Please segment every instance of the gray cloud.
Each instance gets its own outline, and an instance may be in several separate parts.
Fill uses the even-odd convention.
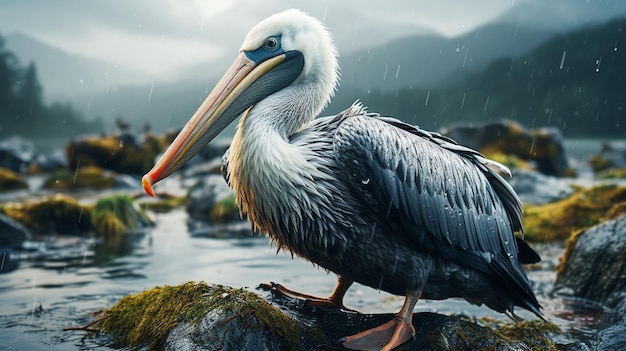
[[[20,32],[69,52],[126,66],[163,77],[189,66],[213,61],[235,52],[249,28],[266,16],[287,8],[296,7],[323,19],[335,35],[342,51],[376,45],[391,39],[419,33],[433,32],[449,36],[463,33],[525,5],[534,4],[534,11],[528,11],[523,15],[531,18],[512,18],[516,20],[532,21],[533,17],[541,18],[547,6],[575,20],[584,21],[585,14],[606,13],[609,6],[616,11],[624,8],[624,1],[614,0],[477,0],[473,1],[453,0],[432,1],[428,0],[368,1],[359,0],[327,1],[293,0],[289,1],[275,0],[256,1],[250,0],[136,0],[132,1],[38,0],[5,0],[0,3],[0,34]]]

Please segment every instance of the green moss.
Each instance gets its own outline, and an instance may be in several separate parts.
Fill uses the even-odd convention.
[[[154,349],[162,345],[170,331],[180,323],[189,322],[193,324],[200,322],[208,312],[219,309],[227,312],[231,312],[231,316],[245,316],[247,326],[241,327],[251,327],[252,317],[259,323],[258,327],[267,328],[275,336],[284,341],[285,349],[299,349],[301,332],[294,320],[288,317],[265,301],[258,295],[243,289],[236,289],[219,285],[209,285],[203,282],[189,282],[176,286],[169,286],[157,287],[137,294],[124,297],[106,313],[111,316],[102,323],[102,331],[113,335],[123,346],[135,348],[145,346],[149,349]]]
[[[2,168],[0,166],[0,192],[10,191],[15,190],[26,189],[29,187],[23,179],[16,173],[8,169]]]
[[[99,199],[93,207],[91,215],[91,223],[96,233],[107,239],[114,239],[126,234],[134,232],[144,227],[152,224],[148,217],[135,207],[132,200],[129,196],[120,194],[103,197]]]
[[[43,187],[47,189],[68,190],[72,190],[88,188],[95,189],[107,189],[112,187],[115,181],[115,175],[96,166],[86,166],[82,167],[79,167],[77,171],[71,171],[67,169],[62,169],[54,171],[46,181],[44,182]]]
[[[35,234],[85,234],[91,230],[90,219],[90,208],[82,205],[74,198],[64,195],[56,195],[32,202],[24,203],[9,203],[4,206],[3,211],[5,215],[25,225]]]
[[[556,334],[561,333],[560,328],[554,324],[539,320],[535,320],[531,321],[527,321],[504,324],[496,330],[505,337],[514,340],[519,340],[531,348],[531,350],[535,350],[558,351],[557,347],[550,340],[549,336],[552,334]]]
[[[581,189],[566,198],[556,202],[538,206],[530,205],[524,205],[524,224],[525,232],[527,240],[564,240],[578,230],[588,228],[603,220],[612,207],[626,200],[626,188],[614,185],[602,185],[587,189]]]

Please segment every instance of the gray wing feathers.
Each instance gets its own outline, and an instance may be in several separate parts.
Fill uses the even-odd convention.
[[[515,193],[503,179],[488,167],[488,162],[476,151],[460,146],[449,139],[434,133],[429,133],[394,119],[386,118],[372,118],[355,116],[347,119],[342,123],[335,136],[335,154],[347,175],[354,178],[353,183],[386,211],[394,210],[415,225],[424,227],[436,238],[463,250],[473,250],[497,254],[504,254],[512,258],[517,258],[517,247],[513,232],[521,229],[521,207]]]

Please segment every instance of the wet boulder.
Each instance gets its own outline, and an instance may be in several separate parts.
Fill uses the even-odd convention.
[[[565,198],[573,193],[574,189],[562,178],[550,176],[531,170],[513,169],[511,178],[507,179],[518,195],[523,203],[536,205],[540,205],[557,201]]]
[[[69,169],[74,170],[81,167],[88,166],[95,166],[121,173],[134,174],[143,174],[149,170],[152,166],[156,157],[165,146],[165,139],[149,134],[142,137],[138,137],[129,133],[123,133],[97,137],[86,137],[80,140],[69,142],[66,148]]]
[[[501,155],[511,155],[523,161],[531,162],[538,171],[547,175],[560,176],[566,175],[571,172],[564,149],[562,136],[558,130],[553,128],[540,128],[532,130],[527,130],[517,123],[509,120],[504,120],[499,122],[492,123],[481,126],[454,126],[441,130],[443,134],[453,139],[458,143],[480,151],[486,156],[500,161]]]
[[[626,178],[626,144],[617,142],[607,142],[603,144],[599,153],[589,158],[588,162],[596,174],[600,178]]]
[[[558,273],[554,289],[555,293],[593,300],[614,308],[620,300],[626,298],[626,237],[626,202],[617,208],[621,214],[586,230],[577,232],[569,240]]]
[[[568,349],[568,351],[612,350],[623,350],[626,346],[626,333],[624,332],[626,329],[626,299],[622,299],[620,303],[609,313],[604,317],[598,326],[596,333],[586,340],[579,342]]]
[[[93,189],[97,190],[110,189],[139,189],[141,185],[135,177],[131,177],[127,175],[121,174],[95,166],[82,166],[77,169],[72,171],[66,168],[58,169],[50,174],[43,184],[43,188],[57,190],[76,190]]]
[[[167,350],[320,350],[344,349],[336,342],[341,338],[381,324],[393,318],[393,314],[359,314],[342,311],[313,311],[298,301],[268,293],[264,296],[248,290],[210,284],[189,282],[178,286],[157,287],[137,294],[124,297],[109,310],[104,312],[101,330],[118,341],[121,347]],[[416,335],[414,339],[400,346],[395,350],[474,350],[478,349],[509,350],[554,349],[549,334],[555,331],[555,327],[543,322],[531,322],[507,325],[497,329],[481,326],[463,317],[442,315],[434,313],[416,313],[413,319]]]
[[[8,248],[17,249],[21,247],[24,241],[31,238],[31,233],[25,226],[1,213],[0,214],[0,248]]]
[[[59,194],[29,202],[19,203],[9,203],[4,205],[2,210],[5,215],[27,227],[34,235],[45,234],[66,234],[82,235],[91,231],[90,218],[90,213],[89,209],[82,205],[74,198],[64,195]]]
[[[113,337],[124,347],[169,350],[264,350],[264,345],[271,350],[293,350],[299,348],[301,332],[295,321],[282,313],[259,296],[247,290],[203,283],[189,282],[181,285],[156,287],[137,294],[124,297],[105,314],[107,318],[103,321],[102,330]]]
[[[0,141],[0,167],[12,170],[14,172],[20,173],[24,172],[31,163],[35,161],[39,153],[32,142],[19,136],[11,136]]]
[[[15,190],[28,189],[28,185],[22,178],[19,174],[9,169],[3,168],[0,167],[0,192],[13,191]]]
[[[190,188],[188,195],[188,202],[186,208],[189,215],[188,225],[191,235],[202,236],[237,237],[250,235],[250,228],[247,221],[242,220],[240,213],[235,201],[233,193],[226,183],[221,175],[209,175],[198,180],[196,184]]]

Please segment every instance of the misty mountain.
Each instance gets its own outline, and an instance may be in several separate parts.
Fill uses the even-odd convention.
[[[424,87],[449,80],[454,80],[459,74],[483,68],[494,59],[505,56],[515,56],[530,50],[553,35],[554,31],[540,30],[509,23],[500,23],[481,27],[460,37],[450,38],[435,35],[423,36],[414,36],[393,41],[385,45],[359,51],[341,58],[342,89],[352,89],[360,87],[368,87],[373,89],[388,90],[404,87]]]
[[[502,56],[517,55],[530,50],[555,33],[548,31],[537,31],[511,24],[495,24],[481,27],[465,35],[455,38],[448,38],[431,34],[405,38],[340,57],[341,71],[341,85],[336,97],[351,96],[353,92],[373,89],[390,90],[402,87],[425,87],[455,80],[465,72],[475,71],[485,67],[489,62]],[[167,83],[159,82],[138,86],[127,86],[111,89],[105,94],[82,95],[74,104],[90,116],[100,116],[106,121],[114,121],[119,115],[138,127],[149,122],[155,131],[182,126],[203,100],[229,64],[225,62],[196,68],[196,79]]]
[[[604,24],[581,28],[571,32],[557,35],[527,53],[492,60],[484,69],[460,75],[456,79],[438,83],[426,88],[403,87],[393,91],[379,89],[368,91],[362,89],[349,91],[336,97],[335,104],[341,106],[349,103],[358,97],[373,111],[398,117],[428,129],[436,129],[456,122],[477,123],[504,118],[516,119],[529,127],[554,126],[568,136],[626,137],[626,51],[623,47],[626,28],[626,16]]]
[[[79,94],[91,94],[95,92],[105,92],[108,88],[139,82],[146,82],[150,80],[146,74],[104,61],[90,59],[83,56],[70,54],[32,38],[18,33],[5,36],[5,46],[17,56],[22,64],[35,63],[38,71],[41,83],[45,88],[48,100],[64,99]]]

